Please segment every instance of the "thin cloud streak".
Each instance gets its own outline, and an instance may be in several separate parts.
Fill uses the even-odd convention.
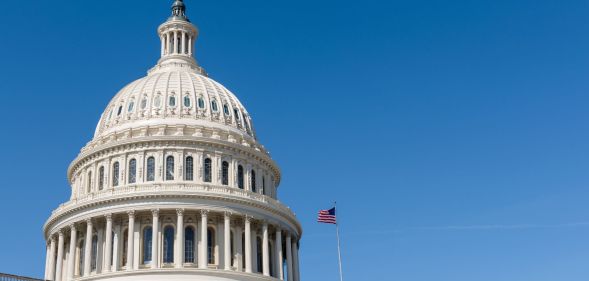
[[[511,230],[523,230],[546,229],[555,229],[576,228],[589,227],[589,222],[575,222],[577,223],[554,224],[527,224],[505,225],[498,224],[496,225],[461,225],[439,226],[427,226],[407,227],[403,227],[389,230],[375,231],[351,232],[346,233],[342,232],[342,236],[348,236],[365,235],[369,234],[374,235],[385,235],[396,234],[413,231],[478,231]],[[334,234],[328,233],[319,233],[306,235],[308,237],[318,237],[331,236]]]

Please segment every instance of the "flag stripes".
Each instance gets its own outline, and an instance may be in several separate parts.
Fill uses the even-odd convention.
[[[333,224],[337,224],[336,213],[336,209],[335,207],[329,210],[323,210],[319,211],[318,220],[319,223]]]

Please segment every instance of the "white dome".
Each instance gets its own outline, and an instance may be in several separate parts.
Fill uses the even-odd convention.
[[[172,16],[158,28],[161,44],[161,58],[146,76],[127,85],[113,98],[100,118],[94,137],[81,151],[68,168],[68,177],[71,188],[70,199],[55,209],[44,226],[47,256],[45,280],[58,281],[203,280],[218,281],[300,281],[298,253],[302,228],[293,211],[278,200],[278,188],[281,177],[279,167],[256,139],[250,116],[234,94],[208,76],[194,58],[194,44],[199,30],[186,18],[184,1],[176,0],[172,6]]]
[[[95,134],[95,140],[114,132],[141,127],[160,125],[203,127],[212,127],[230,132],[242,134],[247,137],[256,139],[250,116],[247,111],[234,94],[229,91],[222,85],[210,78],[196,72],[182,68],[173,68],[151,73],[147,76],[131,83],[122,89],[111,101],[102,115]]]

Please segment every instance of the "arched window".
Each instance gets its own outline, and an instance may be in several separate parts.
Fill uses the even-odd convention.
[[[237,175],[238,181],[238,188],[243,189],[244,189],[244,173],[243,168],[240,164],[238,167],[238,177]]]
[[[122,114],[123,106],[122,105],[120,106],[119,107],[117,112],[117,116],[120,116]]]
[[[119,185],[119,177],[120,177],[119,173],[120,167],[119,162],[115,162],[113,165],[113,186],[115,187]]]
[[[159,93],[158,94],[154,99],[154,105],[156,108],[160,108],[161,106],[161,97]]]
[[[113,232],[115,231],[111,232],[111,236],[112,234],[113,239],[111,239],[111,246],[110,244],[111,249],[110,254],[111,252],[111,260],[110,258],[111,264],[109,265],[113,266],[114,264],[114,247],[115,241],[114,236],[115,238],[115,232]]]
[[[189,156],[187,156],[185,162],[185,180],[188,181],[193,181],[194,179],[194,162],[193,157]]]
[[[149,157],[147,161],[147,181],[150,182],[155,180],[155,158],[153,157]]]
[[[266,186],[265,176],[262,176],[262,193],[265,195],[267,195],[267,191]]]
[[[79,276],[83,276],[84,261],[85,255],[85,241],[83,240],[81,240],[78,245],[79,249],[79,253],[78,260],[79,260],[78,267]]]
[[[227,161],[223,161],[222,166],[222,184],[224,185],[228,185],[229,183],[229,164]]]
[[[135,103],[134,103],[133,99],[129,104],[128,107],[128,111],[129,113],[133,112]]]
[[[226,104],[223,105],[223,110],[225,115],[230,115],[229,106]]]
[[[98,243],[98,238],[95,234],[92,238],[91,253],[91,271],[95,271],[97,268],[97,261]]]
[[[188,108],[192,107],[191,106],[191,100],[189,96],[187,94],[184,98],[184,106]]]
[[[207,244],[208,256],[207,254],[209,264],[215,264],[215,230],[212,228],[208,228],[207,231]]]
[[[241,240],[242,253],[246,252],[245,251],[245,232],[242,232],[242,238],[241,236],[242,242]],[[245,265],[246,259],[246,255],[244,254],[240,255],[242,256],[242,265]]]
[[[174,180],[174,157],[172,156],[168,156],[166,160],[166,180]]]
[[[126,266],[128,261],[127,261],[128,243],[128,229],[125,229],[123,233],[122,249],[122,253],[121,266]]]
[[[168,264],[174,262],[174,229],[172,226],[168,226],[164,229],[163,246],[163,262]]]
[[[141,102],[141,108],[142,110],[146,109],[147,105],[147,100],[148,99],[144,98],[143,99]]]
[[[236,266],[235,263],[236,262],[233,257],[235,257],[235,246],[234,237],[234,233],[232,230],[230,233],[230,246],[231,260],[231,264],[234,266]]]
[[[143,231],[143,264],[147,264],[151,263],[152,259],[152,235],[153,231],[152,227],[145,227]]]
[[[205,104],[203,99],[204,98],[200,97],[198,99],[198,104],[199,108],[203,109],[205,108]]]
[[[252,192],[257,192],[256,181],[256,174],[254,170],[251,170],[251,179],[250,177],[251,188]]]
[[[262,243],[262,239],[259,237],[256,238],[257,254],[257,272],[263,272],[263,256]]]
[[[170,107],[175,107],[176,105],[176,97],[174,96],[170,96],[169,99],[169,103],[168,103]]]
[[[212,161],[210,158],[206,158],[204,161],[204,182],[211,182],[212,180]]]
[[[236,120],[238,120],[239,122],[240,118],[240,117],[237,109],[234,109],[234,113]]]
[[[185,241],[184,245],[185,245],[184,259],[185,263],[194,263],[195,259],[194,258],[195,238],[195,233],[194,228],[190,227],[186,227],[185,230]]]
[[[211,107],[214,112],[218,112],[218,105],[216,101],[214,99],[211,103],[211,106],[213,107]]]
[[[275,249],[274,244],[271,240],[269,243],[269,264],[270,276],[276,277],[275,274],[275,270],[274,263],[275,265],[274,258],[275,260],[274,249]]]
[[[90,171],[88,172],[87,185],[87,193],[88,193],[92,192],[92,172]]]
[[[129,184],[133,184],[136,183],[137,162],[136,160],[137,159],[131,159],[129,163],[129,174],[128,178]]]
[[[98,185],[99,190],[103,190],[104,186],[104,176],[105,178],[104,171],[104,166],[101,166],[99,169],[99,187]]]
[[[247,118],[244,118],[245,127],[247,132],[250,133],[251,133],[249,123]]]

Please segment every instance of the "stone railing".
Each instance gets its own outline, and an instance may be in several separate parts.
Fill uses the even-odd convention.
[[[43,281],[43,279],[37,279],[19,276],[6,274],[0,273],[0,281]]]
[[[274,208],[294,217],[294,212],[289,208],[273,198],[257,193],[231,187],[207,184],[189,184],[167,183],[146,183],[112,188],[80,196],[60,205],[52,214],[54,215],[79,204],[83,204],[94,200],[105,199],[119,196],[130,195],[136,195],[149,194],[161,192],[170,193],[176,193],[179,195],[190,194],[210,196],[229,196],[241,199],[245,199],[269,205]]]

